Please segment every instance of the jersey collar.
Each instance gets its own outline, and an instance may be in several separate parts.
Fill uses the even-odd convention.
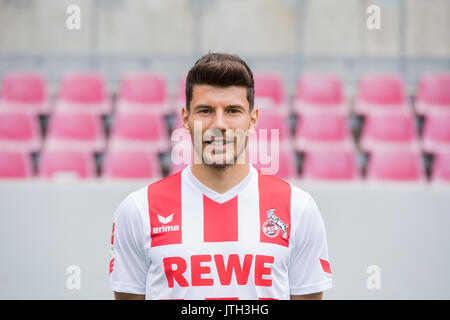
[[[182,173],[186,180],[192,187],[196,189],[209,198],[219,203],[223,203],[233,198],[244,190],[250,183],[254,177],[257,177],[257,172],[255,168],[250,164],[249,165],[250,169],[248,175],[238,184],[229,190],[222,194],[215,191],[206,186],[195,177],[192,173],[191,169],[191,165],[185,168]]]

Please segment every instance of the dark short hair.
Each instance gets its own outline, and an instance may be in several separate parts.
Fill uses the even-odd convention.
[[[254,104],[254,84],[253,73],[246,63],[239,57],[240,56],[222,53],[209,53],[198,60],[190,70],[187,76],[185,89],[186,101],[186,107],[189,112],[193,93],[193,88],[195,84],[203,85],[201,84],[221,87],[238,86],[247,87],[247,99],[249,103],[249,110],[252,111]]]

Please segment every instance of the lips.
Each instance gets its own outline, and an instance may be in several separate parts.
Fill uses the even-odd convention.
[[[217,139],[213,136],[214,137],[210,137],[210,139],[205,138],[207,137],[204,138],[208,140],[206,141],[203,142],[209,144],[210,144],[214,146],[222,146],[227,144],[232,143],[234,142],[234,138],[226,139]]]

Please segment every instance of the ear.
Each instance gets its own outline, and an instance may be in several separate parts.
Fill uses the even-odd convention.
[[[259,114],[259,110],[256,108],[255,108],[251,111],[250,115],[250,119],[249,134],[251,134],[256,130]]]
[[[181,112],[181,116],[182,124],[183,128],[190,133],[189,118],[189,112],[186,107],[183,107]]]

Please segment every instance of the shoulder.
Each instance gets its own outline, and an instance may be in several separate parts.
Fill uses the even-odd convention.
[[[279,196],[289,194],[292,196],[290,198],[293,203],[306,206],[312,197],[308,192],[293,184],[277,177],[270,175],[263,174],[259,174],[259,184],[260,192],[263,191],[266,195],[271,196]]]

